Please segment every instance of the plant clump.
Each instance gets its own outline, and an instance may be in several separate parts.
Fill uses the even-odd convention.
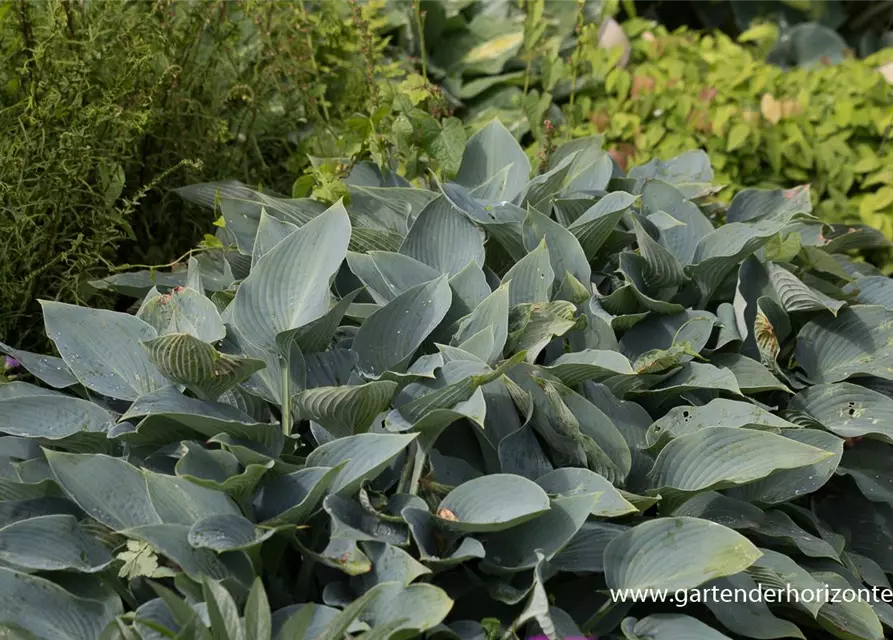
[[[826,225],[812,214],[808,189],[744,190],[726,207],[714,203],[713,171],[703,151],[622,171],[593,137],[560,144],[531,179],[531,162],[508,130],[493,121],[468,140],[455,177],[421,189],[365,163],[347,177],[349,204],[272,197],[235,183],[194,185],[181,193],[220,215],[220,248],[201,253],[183,271],[122,273],[104,284],[140,300],[134,315],[43,300],[44,325],[59,357],[0,347],[34,378],[0,385],[3,490],[0,506],[0,627],[32,638],[467,638],[597,636],[639,638],[803,637],[880,640],[893,623],[889,604],[818,601],[772,605],[705,599],[683,610],[610,599],[608,589],[665,589],[709,593],[709,588],[813,589],[885,585],[892,568],[893,501],[889,489],[893,284],[846,253],[877,241],[877,230]]]

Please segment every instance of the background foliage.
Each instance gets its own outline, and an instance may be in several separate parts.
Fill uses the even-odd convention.
[[[0,9],[4,62],[0,69],[0,127],[5,141],[0,160],[0,288],[0,335],[30,340],[37,298],[76,300],[90,294],[81,287],[87,278],[105,275],[113,265],[124,263],[167,263],[191,248],[211,228],[208,213],[187,206],[169,190],[174,186],[210,178],[236,179],[286,193],[312,156],[331,156],[342,150],[344,118],[366,112],[382,88],[371,79],[396,72],[380,56],[384,43],[373,34],[388,21],[375,6],[344,3],[158,2],[3,2]],[[352,138],[367,139],[365,130]]]

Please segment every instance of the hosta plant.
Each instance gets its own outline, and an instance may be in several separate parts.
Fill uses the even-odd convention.
[[[14,637],[61,639],[482,638],[596,635],[617,638],[881,638],[893,624],[893,608],[882,602],[732,603],[706,598],[683,609],[611,599],[609,589],[795,588],[887,585],[892,566],[893,283],[847,253],[879,240],[873,229],[826,226],[811,215],[808,190],[744,190],[723,210],[711,203],[712,169],[701,151],[622,172],[592,138],[560,146],[537,175],[509,131],[494,121],[468,140],[455,180],[420,189],[362,164],[351,173],[349,204],[275,198],[232,183],[191,187],[182,194],[221,213],[221,245],[179,271],[132,273],[105,283],[140,298],[134,315],[44,301],[45,326],[58,357],[0,347],[34,378],[1,385],[0,624]]]

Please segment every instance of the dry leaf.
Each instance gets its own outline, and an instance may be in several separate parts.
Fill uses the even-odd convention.
[[[776,100],[769,92],[763,95],[761,102],[761,112],[764,118],[773,124],[777,124],[781,120],[783,113],[782,103]]]
[[[460,520],[455,513],[450,510],[445,508],[438,509],[437,516],[443,520],[456,521]]]

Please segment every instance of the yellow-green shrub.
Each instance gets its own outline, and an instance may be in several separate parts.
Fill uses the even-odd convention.
[[[574,137],[602,132],[621,164],[639,164],[653,157],[669,158],[697,146],[709,152],[719,182],[729,184],[728,197],[744,186],[793,185],[810,182],[819,214],[829,221],[860,221],[881,229],[893,239],[893,112],[893,87],[877,69],[893,60],[893,49],[886,49],[862,60],[849,59],[840,64],[787,71],[763,61],[760,47],[735,41],[724,35],[669,31],[641,19],[624,24],[633,44],[630,64],[625,68],[615,67],[610,53],[592,46],[583,49],[591,74],[585,90],[572,109],[566,108]]]

